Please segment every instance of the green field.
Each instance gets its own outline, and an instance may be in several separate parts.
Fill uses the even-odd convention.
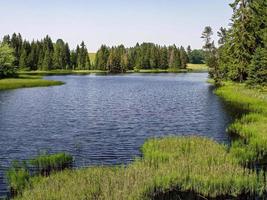
[[[205,64],[189,64],[191,63],[187,64],[187,68],[189,71],[198,72],[207,72],[208,70],[208,66]]]
[[[229,131],[233,131],[241,137],[234,141],[230,148],[226,146],[219,144],[209,139],[200,137],[171,137],[148,140],[142,147],[143,157],[137,159],[131,164],[127,166],[105,167],[92,167],[76,170],[68,170],[54,174],[48,177],[33,177],[21,196],[16,198],[22,200],[75,199],[79,200],[86,199],[101,199],[105,200],[116,199],[154,199],[158,196],[163,196],[167,193],[174,193],[180,196],[180,192],[189,193],[208,198],[218,197],[222,199],[242,195],[250,196],[254,197],[263,195],[267,190],[266,179],[263,172],[246,168],[247,165],[261,160],[267,153],[267,92],[266,88],[251,89],[242,84],[228,83],[224,83],[224,85],[216,90],[216,93],[222,97],[233,108],[239,109],[248,111],[242,118],[238,119],[229,127]]]
[[[95,59],[96,53],[89,53],[89,56],[91,64],[94,65],[95,63]]]
[[[24,75],[18,78],[14,78],[0,79],[0,90],[14,89],[21,88],[36,87],[40,87],[53,86],[60,85],[64,84],[64,83],[60,81],[48,80],[41,79],[41,77],[37,76],[26,76]]]

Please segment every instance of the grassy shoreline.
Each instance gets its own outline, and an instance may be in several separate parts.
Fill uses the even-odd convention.
[[[218,88],[215,93],[223,98],[227,103],[236,108],[240,110],[246,111],[246,113],[242,115],[240,119],[238,119],[232,124],[228,128],[228,132],[239,136],[239,139],[233,142],[229,152],[238,159],[240,163],[246,166],[261,162],[267,155],[267,88],[262,88],[262,87],[251,89],[243,84],[235,84],[230,82],[226,82],[223,87]]]
[[[203,137],[172,137],[153,139],[148,140],[142,147],[143,157],[137,159],[131,164],[127,166],[107,167],[91,167],[83,169],[73,170],[68,170],[54,174],[48,177],[36,177],[31,179],[30,183],[21,196],[16,198],[22,200],[41,199],[103,199],[107,200],[112,199],[157,199],[157,197],[173,191],[179,192],[188,192],[209,198],[224,197],[231,198],[244,196],[260,197],[267,191],[266,178],[263,172],[250,169],[245,167],[247,163],[254,163],[262,159],[267,152],[267,125],[266,121],[267,109],[267,94],[265,88],[258,89],[249,89],[244,84],[226,83],[214,92],[231,105],[247,111],[247,113],[237,120],[229,127],[229,131],[235,131],[240,137],[236,142],[235,140],[230,148]]]
[[[22,88],[39,87],[45,87],[52,86],[63,85],[64,83],[60,81],[50,80],[45,80],[41,78],[43,77],[37,76],[28,76],[22,75],[17,78],[12,78],[0,79],[0,91],[2,90],[6,90]]]
[[[109,72],[108,71],[100,70],[53,70],[49,71],[20,71],[19,74],[22,75],[48,76],[51,75],[80,75],[99,74],[109,74]],[[133,70],[129,70],[125,72],[125,74],[130,73],[178,73],[197,72],[207,72],[208,70],[207,66],[204,64],[188,64],[188,65],[187,69],[147,69]]]

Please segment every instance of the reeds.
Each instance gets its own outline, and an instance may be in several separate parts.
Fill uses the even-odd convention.
[[[54,174],[45,178],[36,177],[31,180],[31,184],[18,199],[36,200],[55,199],[78,199],[101,199],[106,200],[117,199],[121,199],[125,200],[129,199],[152,199],[158,194],[174,189],[181,191],[193,191],[206,197],[214,197],[226,195],[236,196],[244,193],[248,193],[261,195],[264,184],[264,179],[262,174],[258,175],[251,170],[241,167],[236,160],[227,153],[227,148],[208,139],[197,137],[169,137],[167,138],[147,140],[142,149],[144,157],[136,160],[128,166],[108,167],[94,167],[77,170],[68,170]]]
[[[28,163],[25,161],[21,162],[15,161],[12,163],[12,167],[7,171],[7,179],[9,186],[10,191],[12,196],[20,195],[25,188],[25,187],[30,185],[30,178],[33,176],[47,176],[51,174],[52,172],[56,172],[61,171],[71,166],[73,159],[71,155],[64,153],[59,153],[50,155],[47,154],[39,155]]]
[[[47,176],[50,175],[51,172],[56,171],[61,171],[71,166],[73,161],[73,157],[71,155],[64,153],[58,153],[56,154],[49,155],[47,154],[39,155],[39,156],[30,161],[30,163],[34,168],[37,172],[39,174],[43,176]]]
[[[222,87],[216,90],[216,94],[220,95],[222,98],[233,106],[238,107],[238,109],[244,110],[247,112],[241,118],[236,120],[228,129],[228,131],[237,135],[240,137],[237,141],[234,141],[230,149],[230,153],[234,155],[238,159],[241,164],[246,165],[250,163],[257,162],[261,161],[267,154],[267,90],[263,88],[259,89],[251,89],[242,84],[227,83]]]
[[[7,179],[9,186],[10,191],[12,196],[14,196],[22,193],[22,192],[29,183],[30,175],[29,171],[25,162],[21,162],[15,161],[12,163],[12,167],[7,171]]]

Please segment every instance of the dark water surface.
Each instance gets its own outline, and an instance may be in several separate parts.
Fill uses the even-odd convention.
[[[15,159],[29,159],[43,151],[53,152],[68,152],[75,157],[75,166],[79,167],[100,164],[116,164],[127,163],[140,154],[139,149],[147,138],[168,135],[200,135],[209,137],[221,142],[228,142],[228,137],[225,133],[226,126],[230,123],[231,119],[220,99],[213,94],[213,87],[206,82],[207,78],[207,73],[190,73],[186,74],[139,74],[108,76],[58,76],[46,77],[47,79],[60,80],[67,83],[62,86],[0,91],[0,196],[5,194],[6,186],[4,179],[4,174],[11,161]]]

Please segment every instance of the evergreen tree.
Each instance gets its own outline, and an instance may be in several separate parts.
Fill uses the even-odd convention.
[[[205,61],[209,68],[210,68],[209,73],[210,77],[213,78],[214,78],[216,84],[219,84],[220,80],[219,72],[218,67],[218,53],[214,43],[214,41],[212,41],[212,37],[213,33],[212,29],[210,26],[206,26],[202,34],[202,38],[204,39],[204,44],[203,49],[205,52]]]
[[[187,67],[187,63],[189,62],[189,59],[187,54],[183,46],[181,46],[180,49],[180,54],[181,68],[184,69]]]
[[[95,68],[99,70],[107,70],[107,64],[109,56],[109,49],[106,45],[102,45],[98,51],[97,51],[95,59]]]
[[[6,42],[4,43],[0,43],[0,78],[9,77],[14,76],[16,72],[16,67],[13,66],[15,60],[14,51],[13,47],[12,49]]]

